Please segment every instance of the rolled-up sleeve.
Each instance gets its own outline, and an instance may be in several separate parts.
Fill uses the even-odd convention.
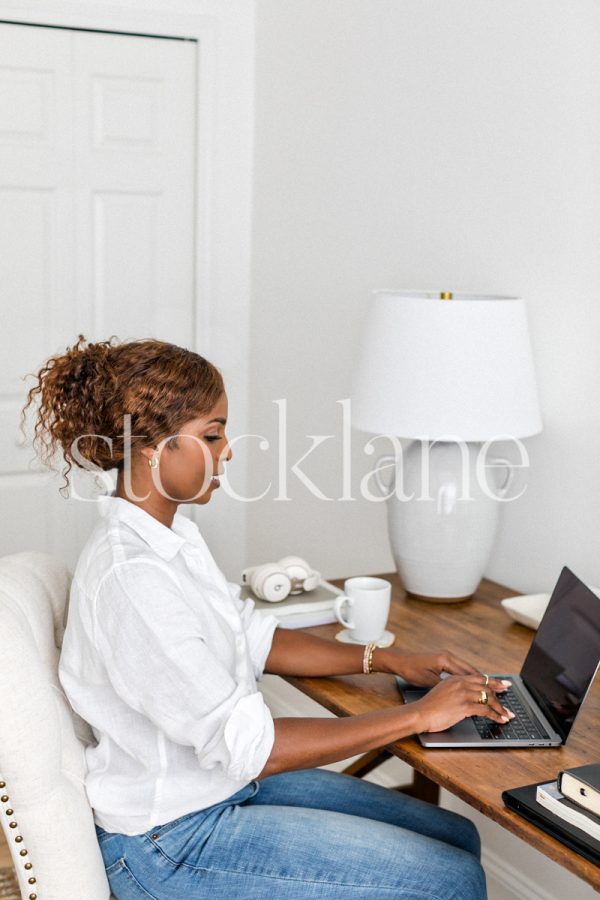
[[[94,639],[106,667],[107,675],[114,689],[130,707],[148,718],[174,742],[194,748],[200,768],[219,769],[230,778],[250,781],[261,772],[271,752],[274,740],[274,727],[271,714],[259,692],[249,692],[247,684],[237,682],[223,663],[212,653],[203,634],[202,622],[186,600],[177,582],[165,568],[145,560],[128,560],[114,566],[101,582],[95,601]],[[266,627],[261,633],[261,654],[268,640]],[[258,629],[253,627],[253,635],[258,642]]]
[[[226,722],[222,737],[216,745],[202,753],[196,753],[203,768],[211,768],[215,765],[222,764],[223,759],[229,760],[226,770],[230,777],[249,782],[261,772],[270,755],[274,742],[274,722],[260,691],[241,698]]]
[[[233,600],[240,615],[247,638],[255,676],[257,680],[261,680],[269,653],[272,645],[274,633],[278,625],[278,620],[274,615],[255,609],[255,602],[251,599],[240,599],[241,587],[229,581],[228,586]]]

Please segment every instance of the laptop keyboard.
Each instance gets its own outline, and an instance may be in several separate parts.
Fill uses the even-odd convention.
[[[526,739],[549,739],[549,736],[540,724],[530,714],[516,691],[512,686],[498,696],[500,703],[515,714],[515,718],[503,725],[481,716],[473,716],[472,720],[480,736],[485,739],[503,740]]]

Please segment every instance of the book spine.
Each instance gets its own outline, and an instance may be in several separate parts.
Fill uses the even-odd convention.
[[[565,797],[580,807],[600,817],[600,792],[596,789],[567,771],[562,771],[559,775],[557,784],[560,791]]]

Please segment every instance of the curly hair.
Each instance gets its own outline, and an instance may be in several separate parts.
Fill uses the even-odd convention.
[[[21,428],[25,434],[26,412],[33,403],[37,404],[33,446],[44,464],[51,467],[59,451],[67,464],[63,472],[66,487],[73,464],[86,469],[85,461],[102,470],[123,469],[125,455],[124,415],[131,415],[131,454],[142,447],[155,446],[162,440],[176,434],[183,423],[212,409],[224,392],[223,378],[217,368],[195,352],[164,341],[149,339],[119,343],[115,335],[105,341],[90,343],[80,334],[78,341],[63,354],[50,357],[34,377],[37,381],[29,391],[21,415]]]

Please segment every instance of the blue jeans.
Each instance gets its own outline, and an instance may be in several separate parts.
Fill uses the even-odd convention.
[[[479,862],[480,840],[474,825],[463,817],[411,797],[349,776],[317,768],[273,775],[260,781],[253,781],[225,801],[130,837],[111,833],[95,826],[112,893],[120,900],[201,900],[232,900],[343,900],[486,900],[485,876]]]

